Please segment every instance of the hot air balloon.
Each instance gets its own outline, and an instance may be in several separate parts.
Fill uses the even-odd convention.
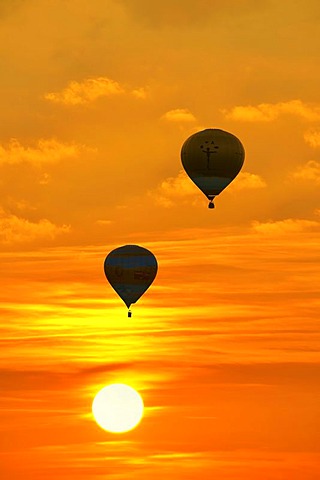
[[[181,158],[182,164],[186,172],[191,179],[206,196],[209,200],[209,208],[214,208],[213,198],[225,189],[239,173],[244,162],[245,152],[243,146],[237,137],[230,133],[219,129],[205,129],[190,136],[184,143],[181,150]]]
[[[125,245],[112,250],[107,256],[104,262],[104,271],[107,279],[113,288],[124,302],[128,309],[128,317],[131,317],[130,306],[140,298],[152,283],[156,276],[158,267],[156,258],[149,250],[137,245]]]

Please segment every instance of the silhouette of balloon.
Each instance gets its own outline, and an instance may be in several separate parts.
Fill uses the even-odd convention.
[[[239,139],[231,133],[218,129],[205,129],[190,136],[184,143],[181,150],[181,159],[183,167],[190,178],[207,197],[210,201],[209,208],[214,208],[213,200],[215,196],[221,193],[232,181],[240,171],[244,162],[245,153],[244,148]]]
[[[154,255],[148,249],[135,245],[125,245],[115,249],[108,254],[104,262],[104,271],[107,279],[112,287],[124,302],[129,310],[127,315],[131,317],[130,305],[136,302],[144,293],[152,283],[156,276],[158,267],[157,261]]]

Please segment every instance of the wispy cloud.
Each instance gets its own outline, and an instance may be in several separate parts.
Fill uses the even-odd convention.
[[[70,231],[70,226],[65,225],[59,226],[55,225],[47,219],[42,219],[37,222],[32,222],[28,220],[6,212],[2,209],[0,209],[0,243],[5,244],[9,244],[25,242],[31,242],[37,239],[54,239],[57,235],[67,233]]]
[[[286,219],[278,221],[260,222],[257,221],[252,224],[254,231],[264,234],[275,234],[296,233],[301,232],[312,229],[319,228],[320,226],[320,222],[316,221],[309,220],[303,219]]]
[[[198,189],[182,169],[176,177],[170,177],[163,181],[158,187],[155,191],[149,192],[150,195],[155,198],[156,203],[164,207],[172,207],[179,198],[180,201],[186,197],[195,196],[199,193]]]
[[[177,201],[181,202],[186,201],[190,204],[190,197],[194,197],[194,204],[198,201],[199,190],[182,169],[176,177],[170,177],[166,179],[153,191],[148,193],[155,198],[156,203],[164,207],[172,207]],[[253,189],[257,189],[266,187],[266,184],[262,178],[258,175],[247,172],[241,172],[234,183],[230,184],[230,189],[236,190]]]
[[[139,99],[146,99],[148,95],[148,91],[147,88],[143,87],[135,89],[134,88],[131,92],[131,94],[135,97]]]
[[[96,78],[92,78],[86,79],[81,82],[71,81],[66,88],[59,92],[53,92],[45,94],[45,99],[57,103],[68,105],[76,105],[89,103],[99,98],[99,97],[116,95],[124,93],[124,88],[117,82],[106,77],[98,77]]]
[[[303,165],[297,168],[289,177],[295,179],[300,180],[304,180],[314,182],[317,184],[320,184],[320,163],[312,160],[307,162]]]
[[[240,172],[238,176],[236,178],[234,182],[232,182],[230,186],[230,190],[258,189],[263,188],[267,186],[266,182],[259,175],[246,172]]]
[[[113,222],[112,220],[104,219],[100,219],[96,221],[96,224],[100,226],[104,226],[112,224]]]
[[[184,108],[177,108],[179,109],[174,109],[166,112],[161,118],[167,121],[172,122],[192,122],[197,121],[195,117],[188,109]]]
[[[287,114],[299,117],[308,121],[316,121],[320,119],[320,106],[316,105],[316,106],[307,104],[299,100],[291,100],[291,101],[275,103],[262,103],[255,106],[250,105],[242,106],[236,106],[229,110],[222,110],[227,119],[252,122],[268,122],[276,120],[279,116]]]
[[[24,212],[31,212],[36,210],[36,208],[33,204],[28,201],[24,199],[22,199],[18,200],[13,197],[9,196],[7,199],[7,203],[11,211],[17,211],[21,213]]]
[[[305,140],[307,144],[314,148],[320,147],[320,130],[310,130],[304,133],[304,140]]]
[[[69,144],[60,142],[54,139],[39,139],[34,147],[26,146],[22,145],[17,139],[11,139],[7,145],[0,145],[0,165],[7,164],[19,164],[24,162],[39,166],[43,164],[56,163],[65,158],[77,157],[76,156],[82,147],[75,144]]]

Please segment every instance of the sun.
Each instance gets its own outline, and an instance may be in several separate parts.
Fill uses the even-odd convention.
[[[93,401],[92,408],[92,412],[96,422],[103,429],[113,433],[121,433],[126,432],[136,427],[140,421],[143,415],[144,406],[143,401],[139,393],[131,387],[125,384],[111,384],[100,390],[96,395]]]

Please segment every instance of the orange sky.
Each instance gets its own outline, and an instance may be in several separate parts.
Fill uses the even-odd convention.
[[[320,342],[319,319],[320,144],[319,49],[320,5],[318,1],[194,0],[12,0],[0,4],[0,171],[1,320],[0,353],[0,475],[2,480],[102,480],[163,480],[318,480],[320,476]],[[245,165],[236,180],[216,200],[216,210],[208,210],[206,199],[181,169],[180,148],[188,135],[205,128],[221,128],[238,136],[246,149]],[[126,308],[104,278],[103,259],[115,247],[130,243],[149,248],[158,259],[159,269],[155,283],[133,308],[133,318],[127,319]],[[146,414],[137,429],[119,436],[101,430],[92,419],[91,404],[96,391],[110,382],[128,383],[142,393]]]

